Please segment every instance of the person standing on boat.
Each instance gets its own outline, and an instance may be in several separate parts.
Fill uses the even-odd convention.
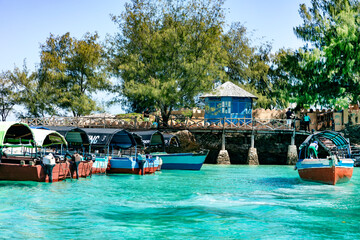
[[[78,169],[79,165],[81,161],[81,155],[76,151],[75,151],[72,157],[73,165],[73,166],[75,169],[76,173],[76,177],[77,179],[79,178]]]
[[[311,143],[308,148],[309,157],[311,158],[315,157],[318,158],[318,154],[317,156],[318,150],[318,143],[319,142],[315,141]]]
[[[49,154],[43,157],[42,160],[42,167],[44,168],[45,176],[47,175],[49,178],[49,182],[52,182],[52,172],[54,167],[56,163],[55,162],[55,158],[52,153],[49,153]]]
[[[305,131],[309,131],[310,133],[310,123],[311,119],[310,118],[307,114],[306,112],[304,117],[304,119],[303,117],[305,127]]]

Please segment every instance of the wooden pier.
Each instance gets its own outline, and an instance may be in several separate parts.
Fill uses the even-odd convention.
[[[309,135],[310,133],[300,129],[300,121],[294,119],[291,124],[287,124],[287,119],[267,119],[245,118],[216,118],[210,119],[181,117],[171,116],[166,125],[160,121],[155,123],[153,122],[146,122],[141,119],[136,117],[124,118],[98,117],[58,117],[36,118],[25,118],[21,121],[31,126],[71,126],[83,128],[119,128],[131,131],[158,130],[166,132],[175,132],[183,130],[187,130],[194,133],[222,133],[222,146],[219,154],[218,163],[229,164],[230,160],[226,148],[226,135],[233,133],[242,133],[251,136],[251,144],[247,160],[248,164],[258,164],[257,154],[255,146],[255,135],[262,134],[282,134],[291,135],[291,141],[289,145],[287,157],[287,164],[293,164],[297,162],[297,149],[295,145],[295,135]]]

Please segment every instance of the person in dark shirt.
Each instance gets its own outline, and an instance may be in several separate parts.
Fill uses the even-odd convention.
[[[287,112],[286,113],[287,124],[290,128],[291,127],[293,115],[293,113],[290,108],[289,108]]]
[[[145,122],[148,122],[149,121],[149,117],[150,113],[148,108],[147,107],[143,113],[143,117]]]

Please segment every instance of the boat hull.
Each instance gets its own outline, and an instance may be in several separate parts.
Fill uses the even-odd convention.
[[[96,157],[96,158],[92,166],[92,174],[97,174],[106,173],[106,171],[108,164],[108,158],[106,157]]]
[[[91,176],[92,172],[93,161],[89,160],[91,161],[81,161],[78,166],[78,172],[79,178],[85,178],[89,176]],[[72,178],[77,178],[76,169],[75,165],[73,164],[71,164],[71,169],[70,167],[71,173]]]
[[[155,154],[157,153],[152,153],[153,156],[157,156],[162,159],[162,164],[161,169],[170,170],[200,170],[206,158],[207,154],[208,153],[195,154],[197,153],[177,153],[171,154],[163,153]]]
[[[308,181],[318,182],[333,185],[340,183],[348,182],[351,178],[353,173],[353,165],[354,161],[351,159],[343,159],[336,163],[337,164],[332,164],[332,160],[324,159],[305,159],[298,162],[297,165],[299,175],[301,179]]]
[[[0,163],[0,180],[17,181],[27,181],[46,182],[50,182],[49,176],[46,175],[44,170],[41,165],[36,165],[34,166],[30,165],[26,165],[7,163]],[[67,161],[63,163],[57,163],[52,170],[52,182],[56,182],[64,180],[69,174],[70,169],[69,166],[70,165]]]
[[[158,168],[159,164],[159,160],[158,159],[154,159],[146,160],[143,168],[140,168],[140,167],[137,161],[132,157],[114,157],[109,160],[109,166],[107,172],[108,173],[120,173],[137,174],[141,175],[154,173]]]

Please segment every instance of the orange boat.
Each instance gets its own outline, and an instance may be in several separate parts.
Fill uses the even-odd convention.
[[[300,147],[299,155],[299,159],[296,165],[300,178],[307,181],[311,181],[334,185],[338,183],[348,182],[351,178],[353,173],[354,159],[351,158],[351,153],[349,141],[343,137],[341,133],[330,131],[323,131],[309,136],[302,144]],[[322,147],[319,156],[317,153],[317,149],[313,148],[313,143],[318,144]]]

